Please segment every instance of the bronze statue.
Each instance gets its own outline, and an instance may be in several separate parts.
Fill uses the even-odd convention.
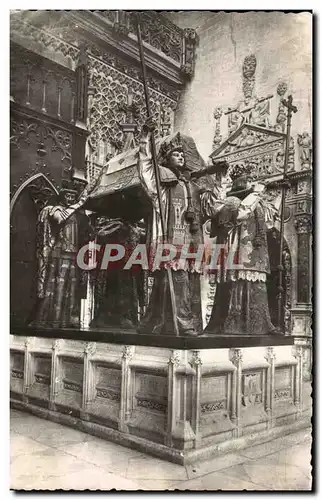
[[[90,272],[91,276],[91,280],[94,286],[94,301],[95,305],[94,316],[89,327],[94,328],[107,328],[112,327],[129,329],[133,329],[137,328],[140,313],[143,307],[144,298],[143,281],[143,275],[142,270],[133,268],[128,270],[124,269],[124,260],[117,261],[114,265],[110,265],[105,269],[101,269],[102,257],[105,253],[101,252],[98,260],[96,269]],[[116,244],[124,245],[127,254],[130,254],[136,246],[141,242],[144,237],[144,230],[139,224],[121,219],[110,219],[107,217],[99,217],[96,232],[96,243],[102,246],[103,252],[106,244]]]
[[[192,138],[184,136],[178,133],[165,139],[160,145],[158,156],[158,167],[160,171],[162,207],[166,228],[165,241],[179,249],[188,244],[190,252],[197,252],[199,244],[203,242],[203,225],[205,221],[201,208],[202,195],[208,190],[208,198],[214,197],[214,180],[206,175],[202,179],[193,176],[205,166],[197,150]],[[176,315],[179,334],[195,336],[202,332],[200,284],[200,269],[192,262],[183,261],[178,258],[174,258],[160,269],[152,266],[154,281],[150,299],[145,316],[139,326],[140,332],[156,334],[175,334],[173,314]],[[153,170],[149,139],[150,134],[154,127],[153,120],[148,119],[143,129],[140,143],[138,168],[141,181],[153,207],[153,216],[147,228],[148,238],[147,242],[152,254],[156,245],[162,241],[162,230],[160,222],[160,207],[158,202],[156,182]],[[174,307],[171,302],[169,275],[166,271],[166,266],[171,267],[175,300]]]
[[[273,227],[274,221],[278,214],[278,204],[280,200],[276,200],[275,205],[266,201],[262,195],[265,189],[264,184],[259,184],[252,189],[248,180],[249,172],[240,171],[240,166],[236,166],[236,171],[231,173],[233,182],[231,191],[227,193],[226,199],[208,202],[207,213],[212,220],[211,227],[211,237],[216,237],[217,244],[225,245],[225,251],[230,250],[230,255],[234,255],[234,260],[229,260],[224,252],[221,253],[219,269],[214,271],[217,284],[213,310],[208,324],[205,330],[206,334],[223,334],[227,335],[238,334],[267,334],[274,333],[276,329],[272,323],[269,311],[266,284],[266,279],[270,269],[266,233],[269,228]],[[243,165],[242,170],[248,168]]]
[[[77,192],[68,186],[62,189],[55,199],[51,199],[41,211],[38,218],[37,235],[38,276],[37,285],[37,294],[38,298],[35,317],[29,326],[59,328],[80,327],[81,299],[86,297],[86,275],[83,270],[78,267],[76,259],[78,250],[88,242],[90,231],[88,218],[81,208],[87,198],[88,190],[84,191],[76,204]]]

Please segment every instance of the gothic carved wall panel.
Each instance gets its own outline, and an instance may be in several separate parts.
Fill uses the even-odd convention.
[[[137,136],[146,117],[146,110],[142,83],[135,79],[92,57],[89,57],[90,88],[94,91],[90,99],[89,112],[89,126],[90,134],[89,141],[92,152],[96,152],[96,159],[104,164],[108,158],[121,150],[124,143],[124,137],[120,124],[124,122],[126,117],[126,108],[130,92],[134,107],[134,119],[138,126],[136,132]],[[176,101],[165,94],[150,88],[150,95],[151,109],[158,123],[157,136],[164,136],[171,132],[173,124],[173,117],[176,106]],[[103,159],[99,153],[103,146],[105,154]]]
[[[30,108],[60,119],[70,123],[74,122],[74,115],[76,84],[74,72],[69,70],[14,43],[12,42],[10,50],[10,94],[16,103]]]
[[[47,176],[49,180],[53,181],[56,188],[60,185],[62,178],[69,178],[72,167],[72,159],[73,137],[72,132],[57,126],[46,124],[39,119],[12,112],[10,123],[10,143],[11,149],[10,153],[11,167],[11,189],[13,193],[17,190],[21,183],[33,175],[40,172]]]

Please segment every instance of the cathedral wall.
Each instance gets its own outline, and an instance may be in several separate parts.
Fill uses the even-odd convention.
[[[223,12],[216,13],[204,12],[187,12],[183,13],[168,13],[167,16],[176,24],[182,28],[188,26],[196,29],[199,39],[196,54],[195,76],[182,93],[176,115],[175,128],[193,136],[202,155],[206,160],[211,152],[214,133],[214,123],[213,112],[216,107],[221,106],[224,112],[229,107],[233,107],[243,99],[242,65],[245,57],[253,53],[257,59],[256,78],[254,91],[260,98],[272,94],[276,98],[271,100],[271,115],[274,119],[277,113],[278,100],[276,94],[277,85],[284,81],[288,87],[286,97],[290,92],[299,111],[293,117],[292,134],[296,135],[311,130],[312,100],[312,85],[311,81],[312,67],[312,30],[311,26],[312,18],[310,13],[295,13],[269,12],[264,14],[260,12],[247,12],[243,13]],[[227,134],[222,130],[224,139]]]

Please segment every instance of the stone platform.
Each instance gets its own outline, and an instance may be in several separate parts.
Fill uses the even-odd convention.
[[[11,335],[10,349],[11,373],[11,405],[18,409],[24,409],[44,418],[69,425],[90,433],[177,463],[183,464],[226,451],[240,448],[287,433],[307,425],[309,412],[303,411],[302,366],[303,352],[301,346],[294,346],[292,337],[275,336],[255,337],[203,337],[193,338],[155,337],[123,332],[122,336],[112,332],[86,331],[76,333],[85,340],[71,340],[70,336],[76,334],[75,330],[59,331],[60,338],[54,338],[59,332],[34,330],[34,336]],[[141,345],[148,341],[142,337],[150,337],[150,345]]]

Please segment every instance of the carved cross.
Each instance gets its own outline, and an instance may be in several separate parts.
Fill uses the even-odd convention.
[[[297,107],[292,104],[293,100],[293,99],[292,95],[289,95],[287,101],[286,99],[282,99],[281,101],[284,106],[288,108],[288,119],[292,118],[291,117],[292,112],[296,113],[298,111]]]

